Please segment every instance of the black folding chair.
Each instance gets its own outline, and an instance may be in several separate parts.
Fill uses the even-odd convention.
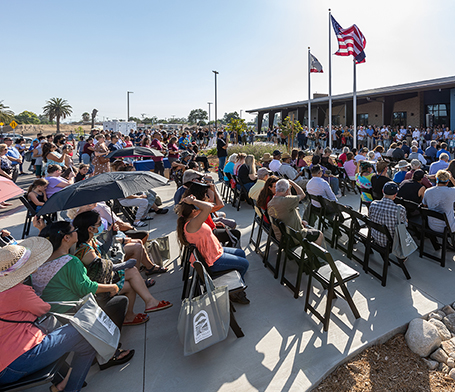
[[[235,207],[235,204],[238,198],[240,193],[236,186],[236,181],[233,176],[229,173],[225,173],[226,177],[227,177],[229,182],[232,195],[232,206]]]
[[[347,174],[345,168],[343,167],[338,167],[339,174],[338,178],[339,178],[340,191],[341,191],[342,196],[345,196],[346,191],[351,191],[355,194],[357,193],[354,185]]]
[[[280,240],[278,240],[276,236],[273,228],[271,225],[271,218],[268,213],[268,212],[263,210],[265,216],[270,223],[270,227],[268,229],[266,245],[264,253],[263,260],[264,266],[269,268],[274,274],[274,278],[277,279],[279,274],[280,259],[277,256],[275,266],[268,260],[269,258],[270,250],[272,242],[276,244],[280,249],[281,244]],[[264,228],[265,230],[265,223]]]
[[[263,214],[261,210],[257,205],[256,201],[252,200],[255,212],[249,241],[249,244],[251,244],[254,246],[254,250],[257,254],[259,249],[262,236],[263,228]],[[257,234],[255,238],[254,237],[254,231],[257,224]]]
[[[356,183],[356,187],[359,192],[360,197],[360,201],[359,212],[363,211],[362,210],[362,206],[365,206],[368,211],[371,204],[371,202],[365,201],[362,198],[362,192],[365,193],[367,193],[371,195],[371,198],[373,198],[371,188],[363,188],[359,187]]]
[[[310,311],[323,323],[324,331],[328,331],[333,299],[338,295],[347,301],[356,319],[361,317],[350,294],[346,286],[346,283],[358,277],[359,273],[355,270],[339,260],[334,261],[330,253],[316,244],[303,240],[302,242],[306,253],[311,260],[314,267],[309,276],[307,291],[305,302],[305,312]],[[324,316],[310,304],[310,296],[313,292],[312,287],[312,278],[317,280],[327,292],[327,299]],[[321,297],[325,294],[322,291]],[[336,289],[340,288],[341,292]]]
[[[445,214],[430,210],[422,206],[420,209],[423,222],[423,230],[420,243],[419,254],[421,258],[425,256],[440,263],[441,267],[445,267],[446,254],[449,244],[448,240],[450,236],[452,250],[455,245],[454,238],[455,237],[451,230],[449,223]],[[441,250],[440,257],[425,251],[425,237],[429,238],[436,252],[437,251]],[[444,228],[442,232],[437,232],[430,228],[429,221],[430,219],[438,221],[444,225]],[[442,240],[439,243],[438,238]]]
[[[248,204],[252,205],[252,202],[248,195],[248,191],[242,182],[239,177],[234,175],[234,178],[236,182],[240,188],[237,203],[237,210],[238,212],[240,208],[240,204],[243,198]]]

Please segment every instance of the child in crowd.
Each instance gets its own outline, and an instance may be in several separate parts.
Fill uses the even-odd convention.
[[[42,178],[35,180],[29,188],[27,192],[27,199],[37,212],[40,210],[47,200],[46,192],[45,191],[48,185],[48,181]]]
[[[77,174],[75,177],[75,182],[78,182],[83,180],[86,179],[87,174],[89,170],[89,165],[85,164],[81,164],[80,166],[79,164],[79,169]]]

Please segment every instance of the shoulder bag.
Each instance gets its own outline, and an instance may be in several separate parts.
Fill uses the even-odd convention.
[[[416,244],[412,237],[407,230],[405,223],[401,221],[400,208],[397,208],[397,224],[395,228],[394,239],[393,237],[392,254],[400,259],[404,259],[414,252],[417,248]]]

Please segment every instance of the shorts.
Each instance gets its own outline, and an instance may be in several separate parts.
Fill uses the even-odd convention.
[[[305,239],[306,239],[310,242],[314,242],[318,239],[320,234],[319,230],[315,229],[304,229],[304,232],[306,232]]]

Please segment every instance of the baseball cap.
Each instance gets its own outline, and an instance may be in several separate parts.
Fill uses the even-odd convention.
[[[383,193],[386,195],[396,195],[398,192],[398,186],[395,182],[391,181],[390,181],[386,183],[383,188]]]
[[[273,153],[273,156],[277,156],[282,154],[281,153],[279,150],[275,150]]]
[[[182,179],[183,184],[187,183],[188,182],[192,182],[195,180],[201,180],[203,176],[203,174],[192,169],[189,169],[185,171],[183,175],[183,181]]]

